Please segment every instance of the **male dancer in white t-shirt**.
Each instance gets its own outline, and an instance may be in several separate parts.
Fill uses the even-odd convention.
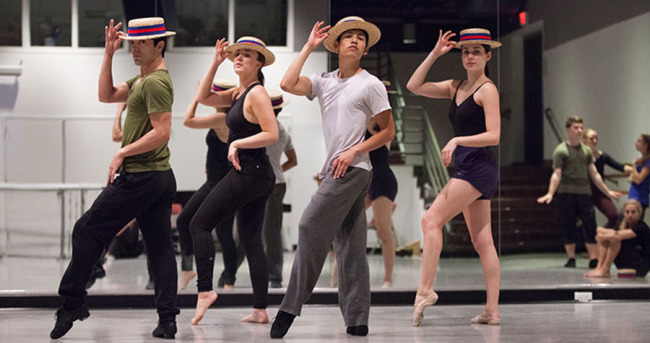
[[[288,69],[281,83],[282,89],[292,94],[306,96],[311,100],[318,97],[321,108],[324,136],[327,153],[327,160],[319,175],[322,182],[301,217],[297,250],[287,290],[271,330],[271,338],[281,338],[285,335],[315,286],[332,243],[336,254],[339,271],[339,303],[349,335],[367,336],[370,301],[369,273],[366,252],[366,222],[364,201],[371,179],[371,166],[368,153],[392,140],[395,132],[391,108],[384,85],[375,77],[360,67],[360,60],[379,39],[381,34],[376,26],[358,17],[348,17],[341,20],[327,32],[330,26],[322,27],[323,22],[316,22],[307,42],[296,59]],[[309,77],[299,75],[309,54],[322,42],[329,51],[339,55],[339,70]],[[371,116],[375,118],[380,128],[378,133],[364,141],[366,125]]]

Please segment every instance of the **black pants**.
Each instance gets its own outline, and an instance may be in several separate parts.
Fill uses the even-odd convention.
[[[555,198],[558,200],[558,225],[565,231],[565,244],[576,244],[576,219],[581,218],[584,237],[584,242],[590,244],[596,244],[595,238],[596,234],[596,224],[594,206],[593,201],[590,195],[558,193]]]
[[[267,304],[268,282],[268,273],[267,264],[262,242],[262,226],[266,201],[274,185],[274,179],[256,175],[243,174],[232,170],[215,186],[203,202],[191,221],[190,226],[194,246],[197,269],[197,287],[199,292],[209,291],[213,289],[212,281],[215,251],[211,233],[212,228],[224,219],[237,213],[238,229],[239,237],[246,250],[253,290],[253,308],[266,308]]]
[[[184,271],[188,271],[193,269],[191,264],[192,258],[187,258],[186,256],[195,254],[190,229],[190,222],[198,210],[201,205],[216,185],[216,183],[206,181],[190,198],[177,218],[177,226],[179,233],[179,241],[183,257],[180,268]],[[216,225],[216,232],[222,248],[224,267],[224,280],[226,284],[231,285],[235,283],[235,277],[238,266],[238,254],[233,235],[234,214],[227,217]]]
[[[92,269],[106,245],[131,219],[136,218],[142,231],[145,244],[153,270],[155,287],[155,301],[160,322],[172,321],[180,311],[176,308],[177,285],[177,272],[171,232],[171,205],[175,196],[176,184],[172,170],[135,173],[123,173],[103,190],[91,207],[75,224],[72,237],[72,258],[60,284],[59,293],[64,299],[64,309],[72,310],[84,305],[86,293],[85,286],[90,277]]]

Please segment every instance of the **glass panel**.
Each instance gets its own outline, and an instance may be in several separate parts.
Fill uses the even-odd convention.
[[[287,46],[287,0],[239,0],[236,2],[235,15],[235,39],[244,36],[254,36],[260,38],[269,46]]]
[[[104,47],[104,26],[108,25],[111,18],[118,22],[123,21],[123,8],[120,0],[78,0],[79,34],[79,47]]]
[[[30,10],[31,46],[71,46],[71,0],[60,0],[56,1],[46,0],[30,0]]]
[[[0,13],[0,46],[21,46],[21,12],[22,0],[4,0],[2,6],[2,10]]]
[[[179,27],[174,40],[174,46],[213,46],[218,38],[228,38],[228,0],[186,0],[176,2],[178,17],[178,23]]]

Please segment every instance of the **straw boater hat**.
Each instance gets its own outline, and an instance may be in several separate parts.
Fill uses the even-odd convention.
[[[236,83],[231,80],[227,79],[219,78],[215,78],[213,81],[212,88],[212,92],[218,92],[227,90],[235,87]]]
[[[460,49],[465,45],[475,44],[486,45],[490,46],[492,49],[500,47],[502,45],[500,42],[492,40],[491,37],[490,31],[485,29],[479,28],[471,28],[460,31],[460,41],[455,44],[455,47]]]
[[[290,103],[290,100],[283,97],[283,93],[280,90],[274,89],[267,90],[273,107],[273,109],[278,109],[282,108],[286,106]]]
[[[153,39],[175,35],[176,33],[172,31],[166,31],[164,19],[160,17],[151,17],[149,18],[145,18],[133,19],[128,22],[128,26],[127,35],[123,35],[121,38],[127,40],[136,40]]]
[[[328,37],[323,42],[323,44],[328,51],[335,53],[339,53],[335,48],[335,44],[339,36],[346,31],[356,29],[365,31],[368,35],[367,48],[370,48],[378,42],[381,36],[381,32],[377,26],[371,23],[366,21],[362,18],[357,16],[349,16],[338,21],[337,24],[328,31]]]
[[[247,49],[256,51],[261,54],[265,57],[265,61],[264,66],[271,65],[275,60],[275,56],[271,51],[267,49],[266,44],[260,39],[255,37],[249,36],[245,36],[238,39],[235,44],[229,46],[224,50],[231,52],[231,53],[228,57],[229,60],[234,60],[236,51],[242,49]]]

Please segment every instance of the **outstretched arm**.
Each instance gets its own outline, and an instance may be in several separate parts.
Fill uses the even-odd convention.
[[[297,95],[306,96],[312,94],[312,84],[310,78],[299,75],[308,57],[322,42],[329,35],[326,31],[330,28],[330,25],[323,27],[324,22],[320,21],[315,23],[306,44],[302,48],[298,56],[289,67],[281,81],[280,86],[283,90],[292,94]]]
[[[590,163],[589,168],[589,174],[592,180],[599,190],[600,190],[605,194],[612,198],[618,199],[622,194],[620,192],[612,191],[609,189],[598,172],[594,164],[595,163]]]
[[[211,114],[207,116],[198,117],[194,116],[197,108],[198,102],[195,97],[188,107],[185,113],[184,118],[183,124],[188,127],[198,129],[210,128],[214,128],[221,127],[226,125],[225,120],[226,114],[222,112],[216,112]]]
[[[443,36],[442,30],[440,30],[438,40],[434,48],[415,71],[407,83],[407,89],[416,94],[433,98],[451,98],[453,89],[452,84],[453,80],[448,80],[440,82],[424,82],[427,74],[434,63],[439,57],[447,53],[455,46],[455,42],[450,40],[455,34],[450,31],[445,32]]]
[[[114,122],[112,133],[112,140],[115,142],[121,142],[122,140],[123,133],[121,123],[121,116],[124,111],[126,108],[126,103],[118,103],[117,112],[115,117]]]
[[[551,176],[549,184],[548,191],[545,195],[537,199],[537,202],[541,204],[549,204],[553,199],[553,197],[558,187],[561,180],[562,174],[562,168],[555,168]]]
[[[129,89],[128,85],[124,82],[115,87],[113,83],[112,70],[112,61],[114,53],[118,50],[121,42],[120,36],[124,34],[118,30],[122,26],[121,22],[114,26],[114,22],[111,18],[109,25],[105,27],[105,51],[100,72],[98,90],[98,97],[99,101],[108,103],[115,102],[125,102],[127,98]]]

